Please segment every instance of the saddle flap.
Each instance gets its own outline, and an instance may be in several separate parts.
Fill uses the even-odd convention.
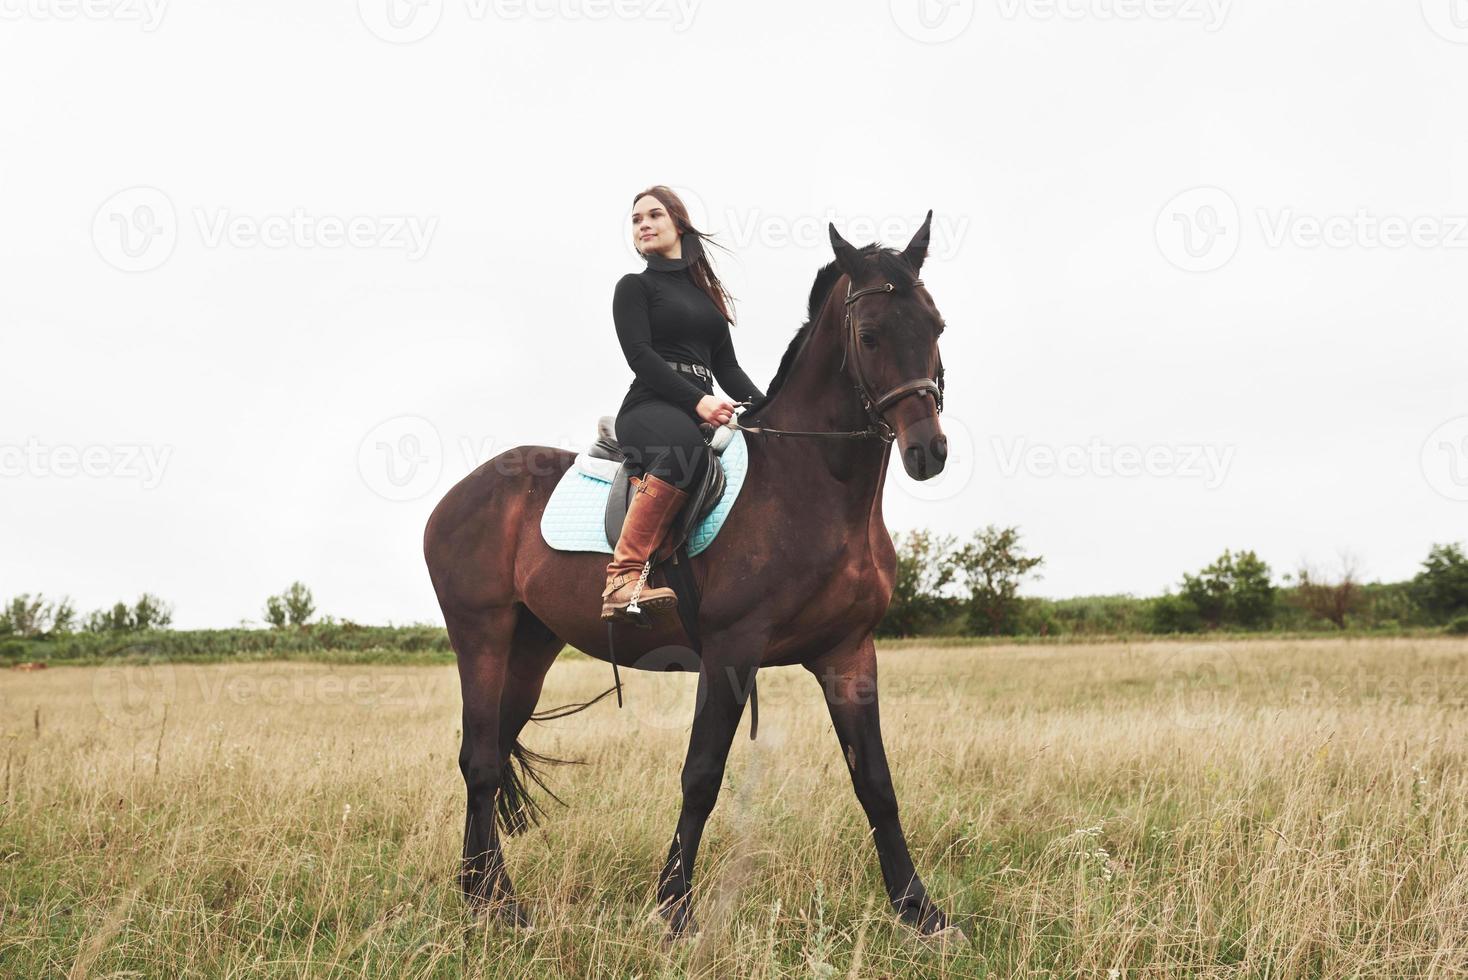
[[[711,449],[709,463],[705,470],[705,478],[690,496],[674,524],[663,547],[659,549],[659,561],[667,558],[691,536],[693,530],[716,508],[726,490],[726,476],[718,458]]]
[[[636,475],[630,462],[623,462],[619,467],[608,494],[604,515],[604,526],[608,542],[615,551],[615,545],[619,538],[634,487],[633,480]]]
[[[703,478],[699,484],[689,490],[689,495],[676,517],[665,541],[658,549],[654,565],[669,557],[678,546],[688,539],[693,529],[716,508],[726,489],[726,476],[717,456],[710,450]],[[623,463],[609,492],[605,515],[605,525],[608,541],[614,547],[619,538],[633,491],[632,479],[635,475],[630,463]]]
[[[584,462],[587,467],[598,470],[593,476],[572,458],[541,514],[540,534],[548,546],[559,551],[613,553],[625,515],[624,505],[630,495],[630,476],[619,459],[612,464],[612,479],[608,482],[606,463]],[[709,476],[713,484],[724,483],[721,491],[716,487],[681,509],[694,514],[694,526],[684,542],[690,559],[710,547],[727,520],[749,474],[749,457],[744,434],[736,430],[732,441],[719,459],[720,476]]]

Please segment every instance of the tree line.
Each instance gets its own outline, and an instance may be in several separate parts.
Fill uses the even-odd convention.
[[[12,598],[0,608],[0,639],[46,639],[82,633],[103,634],[123,634],[167,629],[172,623],[173,605],[146,591],[131,603],[123,601],[81,617],[69,597],[50,601],[42,594],[25,593]],[[268,596],[264,606],[264,622],[276,629],[309,624],[316,610],[311,590],[297,580],[279,594]]]
[[[1023,585],[1042,576],[1044,557],[1026,553],[1018,528],[989,525],[960,542],[956,536],[916,530],[896,535],[897,568],[892,601],[878,629],[878,636],[1020,636],[1186,634],[1216,631],[1390,630],[1433,627],[1468,636],[1468,560],[1460,543],[1433,545],[1415,577],[1403,583],[1363,583],[1348,558],[1332,573],[1302,566],[1276,580],[1271,567],[1251,550],[1226,550],[1205,568],[1182,575],[1176,589],[1152,598],[1121,595],[1050,599],[1020,595]],[[169,631],[174,607],[148,592],[129,603],[124,600],[81,617],[69,599],[50,601],[42,595],[21,594],[0,606],[0,659],[23,659],[37,642],[81,656],[132,647],[108,639]],[[373,628],[318,615],[311,589],[298,581],[265,600],[261,619],[277,633],[324,632],[289,643],[310,650],[332,636],[360,643],[369,631],[375,644],[397,649],[391,627]],[[415,625],[404,649],[448,648],[419,634],[434,628]],[[241,649],[278,650],[282,641],[237,640]],[[250,630],[208,631],[211,645],[230,645],[227,635],[241,636]]]
[[[962,542],[954,536],[918,530],[896,535],[897,570],[892,601],[877,633],[884,636],[952,635],[1019,636],[1197,633],[1211,631],[1394,629],[1441,626],[1454,633],[1468,634],[1468,559],[1461,544],[1434,544],[1413,579],[1397,583],[1363,583],[1352,560],[1343,556],[1337,569],[1327,572],[1304,565],[1275,579],[1273,569],[1252,550],[1226,550],[1205,568],[1182,575],[1177,588],[1155,597],[1099,596],[1057,600],[1020,596],[1021,585],[1040,576],[1044,557],[1025,553],[1018,528],[989,525]]]

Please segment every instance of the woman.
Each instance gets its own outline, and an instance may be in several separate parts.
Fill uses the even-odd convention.
[[[651,557],[669,530],[691,487],[703,478],[708,456],[699,421],[722,425],[733,419],[735,403],[715,395],[710,374],[741,403],[764,397],[737,363],[730,332],[732,302],[703,249],[704,234],[692,226],[685,205],[671,189],[659,184],[635,196],[631,221],[634,244],[648,264],[644,271],[623,276],[614,292],[613,315],[620,346],[635,375],[615,420],[615,435],[638,477],[602,592],[602,620],[637,620],[626,609],[635,595],[640,607],[659,611],[676,606],[676,594],[669,588],[648,588],[645,578]]]

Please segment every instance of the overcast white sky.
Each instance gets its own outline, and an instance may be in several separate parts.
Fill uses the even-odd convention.
[[[641,266],[623,232],[631,194],[654,181],[687,188],[696,214],[737,253],[721,266],[739,302],[736,349],[751,377],[766,385],[802,313],[831,219],[852,240],[904,245],[926,209],[935,209],[935,239],[924,277],[944,314],[950,472],[919,486],[894,467],[885,502],[888,527],[966,533],[986,523],[1017,524],[1046,567],[1030,594],[1157,593],[1228,547],[1257,549],[1279,572],[1350,549],[1370,579],[1410,577],[1432,542],[1468,539],[1468,297],[1468,3],[1252,0],[914,0],[796,3],[750,0],[346,0],[317,4],[273,0],[0,0],[0,594],[69,594],[85,610],[149,589],[174,603],[179,627],[258,621],[265,596],[301,578],[327,613],[367,622],[441,621],[421,558],[421,528],[439,496],[480,461],[519,443],[584,447],[631,380],[609,317],[615,280]]]

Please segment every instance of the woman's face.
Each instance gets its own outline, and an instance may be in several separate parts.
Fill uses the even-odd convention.
[[[635,203],[631,218],[634,247],[644,255],[656,253],[672,259],[680,256],[673,252],[681,252],[680,237],[672,217],[660,201],[651,195],[645,195]]]

